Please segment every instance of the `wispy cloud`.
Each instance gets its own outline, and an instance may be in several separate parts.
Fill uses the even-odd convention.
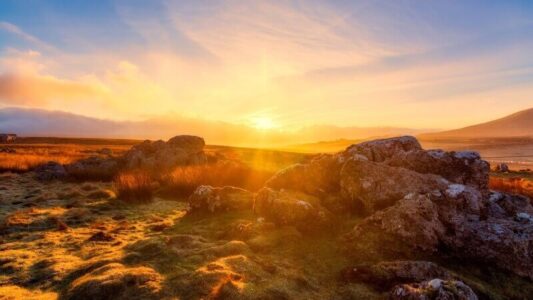
[[[509,113],[532,105],[530,95],[533,42],[531,38],[533,7],[508,3],[480,3],[388,1],[233,1],[125,1],[117,0],[111,5],[96,3],[94,7],[54,14],[53,22],[33,14],[34,23],[2,22],[0,29],[26,42],[31,46],[5,45],[31,57],[16,57],[5,50],[0,56],[0,75],[3,79],[0,103],[21,103],[48,108],[62,108],[67,102],[71,111],[99,116],[136,119],[173,111],[208,119],[245,123],[256,116],[272,118],[283,128],[328,123],[346,125],[375,126],[384,125],[430,127],[459,127],[475,120],[495,116],[494,107]],[[33,23],[46,27],[51,22],[50,33],[31,27]],[[480,103],[491,103],[490,107],[478,107]]]
[[[35,46],[48,50],[54,50],[55,48],[47,43],[32,35],[22,30],[22,29],[15,25],[11,23],[2,21],[1,23],[0,21],[0,29],[12,34],[13,34],[23,39],[28,42],[32,43]]]

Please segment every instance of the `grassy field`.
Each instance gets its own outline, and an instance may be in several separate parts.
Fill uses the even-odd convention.
[[[251,299],[387,299],[387,291],[366,283],[344,282],[338,278],[346,266],[367,262],[364,253],[347,255],[338,247],[343,235],[362,220],[355,215],[332,227],[314,232],[301,231],[292,226],[278,226],[260,221],[251,211],[217,213],[207,217],[187,213],[187,196],[200,184],[239,186],[254,191],[277,171],[292,164],[305,162],[315,155],[310,153],[216,146],[206,146],[205,151],[211,157],[223,157],[222,162],[204,166],[177,168],[156,178],[141,172],[120,173],[111,181],[38,181],[29,170],[42,163],[51,160],[67,163],[91,156],[105,156],[101,149],[108,148],[118,157],[138,141],[75,139],[34,139],[6,146],[15,149],[16,153],[0,153],[0,167],[14,172],[0,172],[0,295],[8,295],[15,299],[70,299],[70,295],[85,295],[90,299],[91,289],[104,288],[102,282],[111,283],[110,293],[122,289],[124,282],[115,278],[123,273],[146,284],[146,289],[156,289],[164,299],[232,299],[237,297]],[[437,257],[422,257],[429,260],[437,260],[487,299],[518,298],[533,291],[529,282],[517,276],[486,268]],[[533,191],[531,172],[491,173],[491,187],[502,191],[527,194]],[[374,259],[378,261],[396,259],[376,252]],[[100,282],[87,288],[87,282]]]

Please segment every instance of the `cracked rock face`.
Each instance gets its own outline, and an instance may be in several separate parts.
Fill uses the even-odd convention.
[[[528,198],[491,192],[488,187],[489,166],[476,152],[447,152],[440,150],[423,150],[415,137],[406,136],[395,138],[371,141],[350,146],[344,152],[320,157],[307,164],[296,165],[278,173],[267,184],[268,188],[256,195],[256,212],[260,215],[278,219],[280,223],[309,221],[318,216],[317,211],[326,216],[333,210],[367,215],[366,219],[356,226],[353,231],[345,235],[345,247],[356,254],[358,247],[374,248],[378,251],[390,250],[403,253],[408,256],[415,250],[435,254],[442,246],[455,256],[491,264],[519,275],[533,279],[533,208]],[[295,210],[297,201],[302,194],[312,199],[309,212]],[[291,188],[301,194],[297,197],[288,197],[285,189]],[[287,215],[286,211],[299,212]]]

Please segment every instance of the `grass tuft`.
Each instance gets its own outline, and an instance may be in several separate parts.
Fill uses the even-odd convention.
[[[143,203],[151,201],[153,197],[152,182],[150,175],[145,172],[141,171],[133,171],[131,172],[121,173],[116,176],[114,180],[114,186],[116,193],[117,198],[125,202],[132,203]]]

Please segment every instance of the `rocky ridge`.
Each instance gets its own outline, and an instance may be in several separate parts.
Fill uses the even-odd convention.
[[[528,198],[489,191],[488,184],[490,165],[474,152],[447,152],[440,150],[424,150],[413,136],[371,141],[351,146],[341,153],[319,155],[308,163],[294,165],[278,172],[255,195],[253,210],[258,217],[279,225],[291,225],[301,230],[314,230],[326,227],[347,215],[362,215],[364,219],[342,237],[342,246],[348,254],[374,251],[393,254],[400,257],[412,257],[414,253],[428,255],[444,255],[493,265],[499,268],[533,280],[533,208]],[[437,295],[435,299],[478,299],[471,289],[462,282],[451,278],[429,276],[413,278],[413,282],[405,282],[391,289],[391,298],[396,299],[427,299],[427,293]]]

